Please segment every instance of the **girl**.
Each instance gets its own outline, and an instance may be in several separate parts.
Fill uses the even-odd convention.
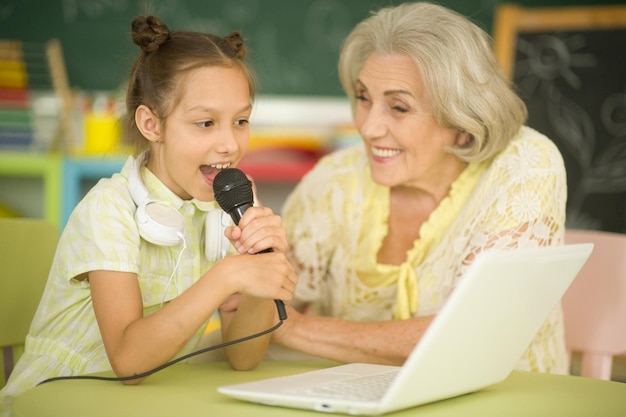
[[[253,207],[246,211],[238,225],[223,228],[224,220],[213,196],[213,180],[221,169],[237,166],[247,148],[254,87],[252,72],[244,61],[245,50],[241,36],[236,31],[225,38],[197,32],[171,31],[155,17],[136,17],[132,23],[132,41],[142,49],[131,72],[127,94],[128,136],[137,140],[137,158],[130,157],[121,172],[99,182],[75,208],[62,235],[42,299],[26,340],[25,351],[1,394],[6,406],[13,397],[48,378],[113,370],[120,377],[138,375],[195,349],[209,318],[219,308],[223,340],[229,341],[270,328],[277,320],[274,299],[290,300],[298,278],[284,255],[287,245],[280,218],[268,208]],[[252,369],[265,356],[269,335],[226,348],[225,354],[234,369]],[[234,244],[233,256],[224,256],[223,235]],[[143,378],[124,381],[133,384],[139,383]],[[273,252],[253,255],[271,248]]]

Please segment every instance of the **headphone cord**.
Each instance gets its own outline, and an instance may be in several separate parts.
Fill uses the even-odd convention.
[[[184,252],[187,247],[185,238],[184,233],[178,232],[178,236],[182,241],[182,247],[180,251],[174,268],[170,277],[162,298],[161,300],[160,307],[163,307],[167,293],[171,284],[175,274],[180,264],[181,259]],[[175,284],[177,292],[177,294],[181,294],[179,289],[177,280],[175,280]]]
[[[247,336],[227,342],[201,349],[182,356],[148,371],[135,375],[123,377],[109,377],[90,375],[83,375],[63,376],[46,379],[38,383],[37,385],[59,380],[82,379],[113,381],[126,381],[146,377],[166,368],[172,365],[196,355],[246,341],[259,337],[272,332],[279,328],[283,323],[283,319],[280,319],[280,321],[272,327],[266,330]]]

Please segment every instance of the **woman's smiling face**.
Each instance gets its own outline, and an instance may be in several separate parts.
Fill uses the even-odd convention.
[[[445,150],[456,143],[462,143],[467,140],[466,135],[452,128],[445,128],[439,125],[432,112],[429,98],[423,84],[420,72],[414,62],[408,57],[400,54],[384,55],[373,53],[366,61],[358,76],[356,88],[356,103],[354,121],[366,146],[373,180],[379,184],[392,187],[401,186],[424,188],[429,189],[441,182],[451,182],[458,174],[464,165],[458,158]]]

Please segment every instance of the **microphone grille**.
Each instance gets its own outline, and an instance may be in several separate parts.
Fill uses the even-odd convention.
[[[253,201],[253,194],[251,182],[241,170],[234,168],[228,168],[219,172],[214,179],[213,187],[215,199],[223,210],[228,213],[234,208],[240,205],[247,203],[251,204]]]

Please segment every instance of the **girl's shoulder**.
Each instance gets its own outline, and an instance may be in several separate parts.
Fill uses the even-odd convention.
[[[129,205],[129,203],[133,203],[127,179],[120,173],[116,173],[110,177],[101,179],[86,193],[81,202],[81,203],[91,205],[101,203],[104,201],[112,203],[120,203],[124,205]]]
[[[79,224],[99,218],[105,222],[111,220],[116,219],[121,222],[125,222],[125,219],[134,218],[134,214],[136,207],[131,195],[126,173],[123,168],[122,172],[113,174],[111,177],[100,179],[83,197],[75,207],[70,217],[70,223],[72,219],[79,221]]]

